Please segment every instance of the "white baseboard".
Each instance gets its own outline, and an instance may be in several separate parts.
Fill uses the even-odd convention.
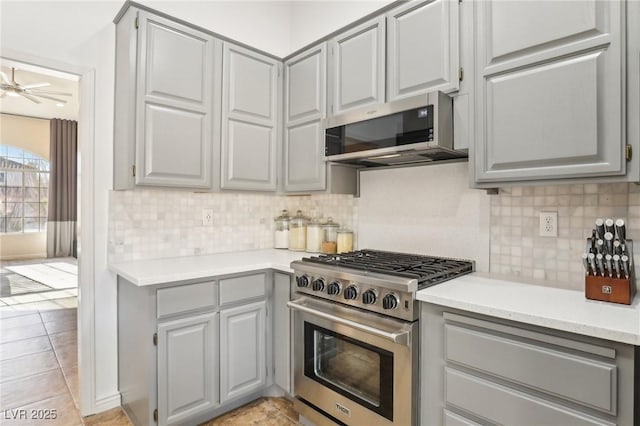
[[[82,413],[83,416],[86,416],[96,414],[121,406],[121,396],[119,392],[113,394],[113,395],[101,398],[96,400],[91,410],[91,412],[87,413]]]

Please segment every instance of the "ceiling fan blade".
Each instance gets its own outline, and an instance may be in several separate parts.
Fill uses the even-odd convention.
[[[21,87],[24,89],[32,89],[37,88],[50,86],[50,83],[46,82],[42,82],[44,83],[39,83],[24,85]]]
[[[41,103],[39,100],[32,96],[26,93],[22,92],[19,93],[19,94],[29,100],[33,102],[38,104]]]
[[[61,103],[66,104],[67,102],[68,101],[64,100],[49,96],[40,94],[38,93],[30,93],[30,95],[55,101]]]
[[[53,91],[36,89],[32,89],[28,88],[30,89],[26,89],[27,93],[34,94],[32,95],[44,94],[55,95],[68,96],[72,96],[72,93],[64,92]]]
[[[0,76],[5,84],[11,84],[11,80],[8,77],[6,73],[2,72],[0,72]]]

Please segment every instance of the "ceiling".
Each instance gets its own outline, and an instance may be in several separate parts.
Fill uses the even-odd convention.
[[[73,96],[66,96],[50,95],[68,101],[63,107],[56,106],[56,102],[48,99],[38,99],[42,102],[37,104],[23,97],[16,97],[6,96],[0,99],[0,112],[40,118],[56,118],[78,120],[79,102],[79,84],[77,76],[13,61],[1,60],[0,69],[11,79],[11,67],[15,67],[15,79],[17,83],[23,85],[47,82],[49,86],[42,88],[47,90],[71,93]]]

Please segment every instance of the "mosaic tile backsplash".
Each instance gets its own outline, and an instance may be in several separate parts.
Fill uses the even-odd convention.
[[[632,239],[640,234],[640,187],[634,184],[593,184],[503,188],[498,195],[491,196],[490,272],[513,275],[548,281],[551,285],[579,290],[584,289],[584,272],[580,256],[584,251],[586,238],[590,236],[596,218],[623,218],[627,224],[627,237]],[[540,211],[556,211],[558,215],[558,237],[539,237],[539,215]],[[634,254],[634,264],[638,265],[639,255],[637,250]],[[636,266],[636,277],[640,269]]]
[[[199,193],[165,190],[137,189],[130,191],[114,191],[110,192],[109,255],[112,262],[269,248],[273,247],[274,218],[285,208],[293,214],[300,208],[307,216],[314,211],[326,217],[330,216],[341,225],[355,230],[356,248],[358,236],[358,199],[345,195],[281,196],[267,194]],[[622,218],[627,222],[627,238],[640,238],[640,185],[624,184],[596,184],[512,187],[501,189],[499,194],[490,196],[489,272],[512,275],[544,281],[553,286],[580,290],[584,288],[583,268],[580,257],[596,218]],[[556,211],[558,215],[558,237],[539,237],[539,215],[540,211]],[[202,212],[203,208],[212,208],[214,216],[214,226],[202,226]],[[636,276],[640,275],[640,249],[636,249],[634,260]],[[389,217],[390,224],[398,218]]]
[[[326,218],[330,216],[342,226],[353,229],[356,223],[356,203],[351,195],[276,196],[269,194],[193,193],[182,191],[138,189],[129,191],[110,191],[109,233],[109,262],[205,254],[269,248],[273,247],[274,219],[286,208],[293,216],[298,208],[306,215],[316,212]],[[202,211],[205,207],[213,210],[213,226],[202,226]]]

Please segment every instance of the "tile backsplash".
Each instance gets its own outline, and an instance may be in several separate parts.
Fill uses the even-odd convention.
[[[640,187],[634,184],[598,184],[513,187],[501,189],[499,194],[491,196],[490,213],[491,228],[490,235],[490,272],[513,275],[548,281],[552,285],[580,290],[584,289],[584,274],[580,256],[584,252],[586,239],[590,236],[596,218],[622,218],[627,222],[627,238],[634,238],[640,232]],[[558,237],[539,237],[539,215],[540,211],[556,211],[558,215]],[[634,261],[637,266],[640,258],[636,251]]]
[[[195,193],[172,190],[137,189],[129,191],[111,191],[110,196],[109,229],[109,258],[111,262],[268,248],[273,247],[274,218],[285,208],[293,215],[298,208],[307,215],[316,212],[356,231],[356,248],[358,239],[358,210],[370,208],[373,204],[364,202],[358,208],[359,200],[348,195],[278,196],[269,194],[241,193]],[[583,290],[584,284],[581,255],[596,218],[622,218],[626,221],[628,238],[640,237],[640,185],[622,183],[508,187],[501,189],[499,195],[490,195],[490,203],[480,203],[474,214],[489,214],[490,232],[477,229],[476,240],[484,240],[489,250],[488,267],[489,272],[542,280],[553,286]],[[558,215],[558,237],[539,237],[539,215],[540,211],[556,211]],[[406,226],[397,216],[379,219],[388,226],[360,226],[364,233],[389,232],[389,226]],[[202,226],[202,211],[205,207],[213,210],[213,226]],[[410,222],[410,226],[426,228],[414,231],[426,233],[435,224],[428,220]],[[399,197],[386,193],[386,202],[397,205]],[[363,241],[368,244],[380,236],[362,235]],[[398,176],[397,187],[403,187],[403,181],[415,176]],[[433,178],[437,180],[452,179],[451,173]],[[363,210],[360,214],[365,222],[372,213]],[[640,253],[636,250],[634,264],[639,265]],[[458,171],[459,175],[465,177],[467,171]],[[636,277],[640,270],[636,265]]]
[[[357,214],[356,202],[351,195],[276,196],[268,194],[194,193],[182,191],[138,189],[129,191],[110,191],[109,232],[109,262],[181,256],[269,248],[273,247],[274,219],[282,209],[288,209],[292,215],[299,209],[309,216],[313,211],[326,217],[330,216],[343,227],[354,228]],[[205,207],[213,210],[213,226],[202,226],[202,211]]]

